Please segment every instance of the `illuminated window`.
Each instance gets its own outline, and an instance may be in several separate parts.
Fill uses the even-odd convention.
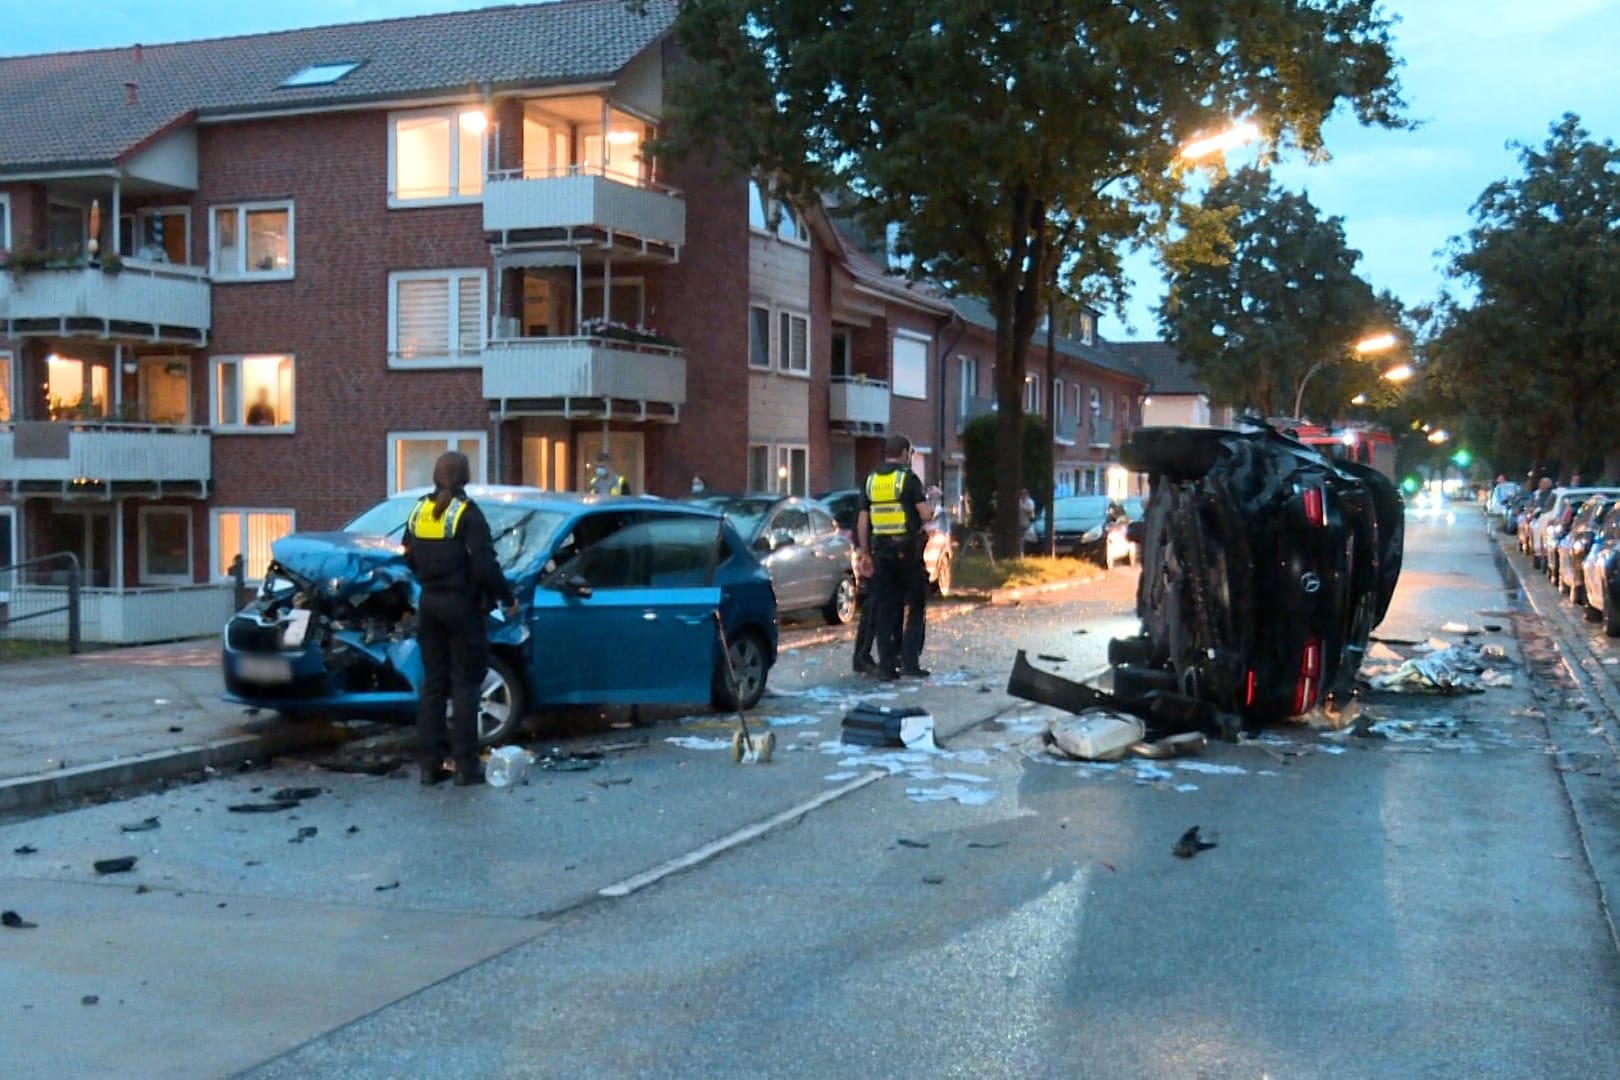
[[[289,432],[294,427],[294,357],[280,354],[212,358],[210,421],[216,429],[250,432]]]
[[[294,271],[294,218],[292,202],[278,202],[215,207],[211,215],[211,270],[215,280],[251,280],[292,278]]]
[[[892,339],[892,391],[895,396],[919,399],[927,399],[927,379],[930,348],[930,339],[924,336],[901,331],[895,333]]]
[[[212,547],[214,554],[211,570],[214,581],[226,581],[232,579],[232,567],[238,556],[244,560],[246,579],[256,581],[262,578],[270,561],[272,543],[294,531],[294,511],[287,509],[216,509],[211,512]]]
[[[10,422],[13,418],[12,413],[12,386],[13,364],[11,352],[0,351],[0,423]]]
[[[389,206],[398,206],[471,200],[481,196],[484,173],[485,138],[489,118],[480,108],[453,108],[396,114],[389,118]]]
[[[388,439],[388,494],[397,494],[408,489],[431,486],[434,465],[438,457],[448,450],[456,450],[466,455],[471,465],[471,484],[485,483],[485,436],[478,432],[413,432],[389,434]]]
[[[484,344],[485,279],[483,271],[463,270],[397,272],[390,275],[389,310],[389,362],[391,366],[435,366],[476,363]]]
[[[110,368],[105,364],[52,353],[46,357],[46,401],[50,419],[100,418],[108,415],[110,399]]]

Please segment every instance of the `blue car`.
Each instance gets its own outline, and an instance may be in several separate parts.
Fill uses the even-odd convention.
[[[707,700],[721,709],[756,704],[777,654],[777,617],[770,577],[747,544],[719,513],[655,499],[554,494],[531,488],[470,488],[489,521],[498,559],[519,600],[520,614],[511,622],[494,610],[489,618],[490,668],[483,687],[478,724],[481,744],[504,742],[538,708],[562,705],[690,704]],[[297,533],[277,541],[257,599],[226,624],[222,664],[227,700],[290,714],[329,712],[347,715],[414,714],[423,670],[413,628],[419,587],[405,565],[400,541],[409,510],[423,492],[408,492],[380,503],[334,533]],[[722,627],[730,656],[720,649]]]

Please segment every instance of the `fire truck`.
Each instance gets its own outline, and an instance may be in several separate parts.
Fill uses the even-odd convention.
[[[1330,457],[1370,466],[1391,480],[1395,480],[1395,448],[1393,438],[1385,427],[1373,424],[1349,422],[1325,426],[1301,421],[1276,421],[1275,426]]]

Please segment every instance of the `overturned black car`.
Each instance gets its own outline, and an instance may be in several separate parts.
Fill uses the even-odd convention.
[[[1391,480],[1367,466],[1329,458],[1268,425],[1256,423],[1242,429],[1140,428],[1124,446],[1122,464],[1150,475],[1150,493],[1139,529],[1142,571],[1136,598],[1141,634],[1109,643],[1114,687],[1111,700],[1037,672],[1020,659],[1009,688],[1014,694],[1067,708],[1099,704],[1137,713],[1158,729],[1199,727],[1229,736],[1244,725],[1305,714],[1328,701],[1349,696],[1372,630],[1385,615],[1400,573],[1405,507]]]

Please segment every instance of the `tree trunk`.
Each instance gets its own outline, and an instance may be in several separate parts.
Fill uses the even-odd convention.
[[[1017,188],[1008,203],[1012,225],[1009,258],[995,282],[992,304],[996,322],[996,353],[995,386],[998,415],[996,509],[994,548],[999,557],[1016,557],[1021,554],[1023,535],[1019,514],[1020,494],[1025,484],[1022,474],[1023,391],[1027,368],[1027,358],[1046,269],[1046,210],[1043,202],[1032,197],[1026,187]]]

